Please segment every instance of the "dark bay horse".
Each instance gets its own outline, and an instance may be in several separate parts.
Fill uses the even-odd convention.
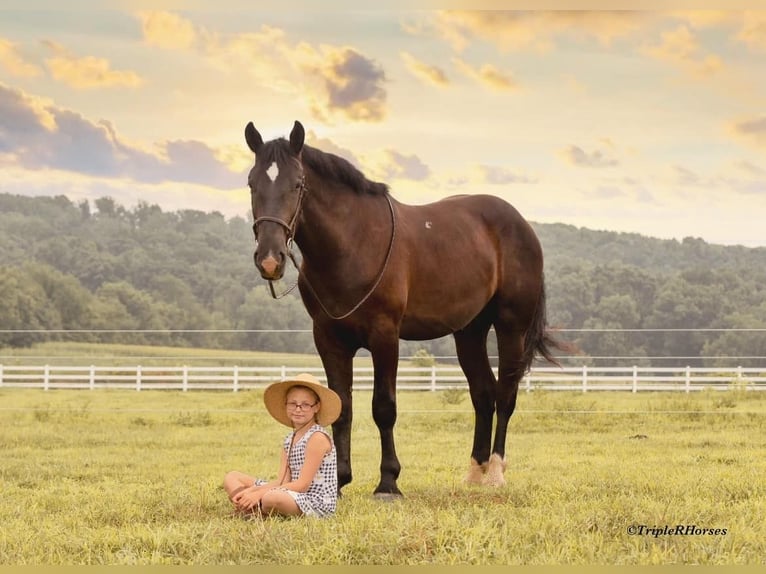
[[[542,249],[533,229],[513,207],[501,199],[487,195],[455,196],[424,206],[410,206],[392,199],[385,184],[370,181],[348,161],[304,144],[305,130],[297,121],[288,138],[265,142],[251,122],[245,129],[246,142],[255,155],[255,163],[248,177],[256,238],[255,264],[263,278],[272,281],[283,277],[293,239],[302,253],[298,284],[302,300],[313,321],[313,336],[330,386],[342,399],[342,415],[332,426],[338,457],[339,488],[351,481],[350,441],[352,418],[352,359],[361,347],[370,350],[374,367],[373,418],[380,432],[381,450],[380,480],[375,495],[400,495],[397,482],[401,467],[395,449],[393,430],[397,415],[395,390],[399,355],[399,339],[426,340],[453,334],[460,365],[466,376],[475,413],[475,430],[467,482],[500,485],[504,483],[506,427],[515,407],[519,382],[537,354],[554,363],[551,349],[560,345],[547,331]],[[496,330],[499,356],[498,379],[494,375],[487,354],[487,338],[491,326]],[[496,415],[495,435],[492,441],[492,423]]]

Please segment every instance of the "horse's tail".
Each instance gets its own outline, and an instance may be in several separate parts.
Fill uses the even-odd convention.
[[[523,357],[525,373],[531,367],[536,355],[539,355],[549,362],[557,366],[561,366],[553,355],[553,349],[569,351],[571,346],[555,338],[552,333],[547,324],[546,298],[544,280],[543,278],[540,295],[531,325],[526,334],[525,339],[524,357]]]

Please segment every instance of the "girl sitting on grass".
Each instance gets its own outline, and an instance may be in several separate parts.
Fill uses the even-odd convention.
[[[237,471],[227,472],[222,485],[239,513],[246,516],[278,515],[287,516],[329,516],[335,512],[338,494],[336,451],[332,439],[324,427],[329,425],[337,419],[341,410],[341,401],[336,393],[323,385],[311,374],[300,374],[290,379],[272,384],[264,391],[264,403],[269,413],[279,422],[294,429],[284,440],[277,479],[268,481]]]

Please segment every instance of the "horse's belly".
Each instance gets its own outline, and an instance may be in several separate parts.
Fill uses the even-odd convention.
[[[476,299],[472,301],[464,300],[454,302],[448,305],[429,305],[428,309],[418,309],[408,308],[403,316],[400,329],[400,338],[408,340],[427,340],[442,337],[464,328],[481,312],[487,300],[483,298]]]
[[[436,322],[431,322],[427,323],[418,321],[405,321],[402,322],[400,333],[400,338],[407,340],[429,340],[439,338],[451,334],[455,329],[446,324],[439,324]]]

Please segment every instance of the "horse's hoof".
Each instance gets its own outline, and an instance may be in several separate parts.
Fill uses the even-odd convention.
[[[500,487],[505,485],[504,472],[508,463],[496,453],[491,455],[490,459],[487,465],[487,470],[482,480],[482,485],[493,487]]]
[[[477,485],[481,484],[485,473],[487,469],[487,463],[479,464],[475,459],[471,458],[471,463],[468,471],[463,481],[467,484],[473,484]]]
[[[392,502],[400,500],[404,497],[401,493],[395,493],[377,492],[372,495],[377,500],[383,502]]]

